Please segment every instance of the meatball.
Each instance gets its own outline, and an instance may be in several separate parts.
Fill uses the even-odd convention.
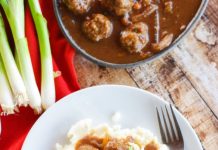
[[[135,140],[131,137],[127,137],[126,139],[112,139],[105,145],[104,150],[129,150],[130,144],[129,146],[130,141],[132,144],[134,141]]]
[[[130,12],[131,11],[134,4],[134,0],[101,0],[101,4],[105,7],[109,9],[110,11],[114,11],[116,14],[116,15],[120,16],[125,15],[125,14]]]
[[[144,48],[149,41],[148,32],[148,26],[144,23],[141,22],[134,24],[130,26],[125,30],[121,32],[121,36],[120,39],[121,45],[131,53],[141,53],[143,48]]]
[[[115,5],[115,13],[118,15],[123,15],[130,12],[131,11],[134,4],[134,1],[132,0],[116,0]]]
[[[151,141],[150,143],[145,146],[144,150],[159,150],[160,148],[159,144],[155,141]]]
[[[99,150],[99,149],[94,147],[90,145],[85,144],[87,145],[82,145],[77,148],[77,150]]]
[[[107,38],[111,35],[113,28],[113,26],[110,20],[105,16],[101,14],[94,14],[90,17],[92,18],[87,18],[87,20],[83,23],[82,28],[83,31],[90,40],[98,42],[99,41],[103,39]]]
[[[88,12],[91,6],[94,1],[95,0],[64,0],[64,2],[69,9],[75,14],[83,14]]]

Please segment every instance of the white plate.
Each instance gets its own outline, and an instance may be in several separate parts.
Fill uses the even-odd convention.
[[[112,124],[111,117],[114,112],[119,111],[122,115],[120,122],[121,126],[131,128],[139,126],[144,127],[148,129],[152,132],[160,139],[159,130],[156,115],[155,107],[160,105],[164,106],[166,102],[160,98],[146,91],[131,87],[124,86],[110,85],[104,85],[89,88],[76,92],[64,98],[49,109],[39,118],[30,131],[23,145],[22,150],[51,150],[55,149],[55,142],[64,143],[66,138],[65,138],[68,131],[73,124],[82,119],[91,118],[95,124],[102,123],[107,123]],[[197,136],[185,118],[176,110],[175,110],[177,118],[181,128],[185,143],[185,150],[202,150],[201,144]]]

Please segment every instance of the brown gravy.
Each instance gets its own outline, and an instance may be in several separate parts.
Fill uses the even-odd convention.
[[[133,142],[134,144],[134,139],[130,136],[125,139],[111,139],[107,138],[107,137],[103,139],[104,138],[100,138],[93,136],[86,136],[77,142],[76,145],[75,150],[85,150],[83,149],[92,150],[116,150],[118,149],[129,150],[129,142]],[[151,141],[146,145],[144,149],[147,150],[159,150],[159,143],[158,145],[155,141]]]
[[[65,26],[68,31],[77,44],[88,53],[97,58],[101,60],[113,63],[123,64],[128,63],[133,63],[151,56],[156,53],[151,47],[151,43],[155,43],[155,37],[154,35],[155,31],[154,27],[154,23],[155,14],[150,15],[146,19],[142,20],[148,25],[149,29],[149,35],[150,41],[147,45],[143,50],[145,52],[149,52],[149,55],[131,54],[120,46],[119,37],[120,39],[120,33],[125,27],[120,22],[121,18],[111,14],[111,13],[99,6],[101,4],[96,3],[86,15],[82,16],[76,16],[64,5],[62,1],[60,1],[59,9],[61,14],[62,19]],[[174,39],[179,36],[184,29],[181,29],[181,27],[187,26],[192,19],[196,13],[201,3],[201,0],[173,0],[174,6],[172,14],[165,13],[163,3],[159,3],[160,25],[160,35],[164,32],[173,33]],[[87,15],[88,16],[94,13],[99,13],[103,14],[109,18],[112,22],[114,27],[112,35],[108,38],[102,40],[98,42],[94,42],[86,38],[83,33],[81,29],[81,25]]]
[[[78,148],[84,145],[89,145],[98,149],[102,149],[103,145],[102,147],[102,144],[104,140],[104,139],[96,137],[87,136],[83,138],[77,142],[76,146],[76,150],[80,149]]]

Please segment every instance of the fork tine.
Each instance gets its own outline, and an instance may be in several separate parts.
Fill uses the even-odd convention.
[[[183,142],[183,137],[181,133],[181,129],[180,128],[177,120],[174,112],[171,104],[170,103],[170,107],[173,118],[175,125],[178,135],[179,140],[182,140]]]
[[[164,143],[168,142],[166,141],[166,137],[164,132],[162,124],[161,125],[160,115],[157,107],[156,106],[157,115],[159,127],[161,135],[162,141]]]
[[[175,133],[175,129],[174,131],[172,120],[170,116],[167,108],[165,104],[165,107],[167,114],[170,125],[170,126],[172,133],[173,138],[172,141],[177,140],[176,134]]]
[[[162,115],[164,122],[167,136],[168,142],[169,143],[171,143],[171,136],[170,135],[168,126],[166,120],[162,107],[161,106]]]

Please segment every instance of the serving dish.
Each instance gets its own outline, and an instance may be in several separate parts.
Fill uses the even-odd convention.
[[[186,36],[200,19],[205,10],[206,6],[207,6],[208,0],[202,0],[202,1],[199,8],[197,12],[194,16],[193,18],[182,33],[171,43],[171,45],[166,48],[162,50],[158,53],[150,57],[143,60],[138,61],[133,63],[120,64],[116,63],[112,63],[102,60],[99,59],[91,55],[79,46],[71,36],[68,31],[63,22],[61,16],[59,9],[59,0],[53,0],[53,4],[55,13],[59,26],[61,29],[64,35],[71,45],[73,47],[79,52],[86,58],[91,61],[101,66],[117,68],[127,68],[137,66],[144,63],[150,62],[162,56],[171,50],[176,46],[177,46],[180,41]]]
[[[109,123],[107,124],[112,125],[111,117],[115,112],[119,112],[121,116],[119,123],[124,128],[134,128],[140,126],[145,128],[149,130],[156,136],[157,136],[159,141],[161,141],[155,107],[164,106],[168,103],[159,97],[147,91],[132,87],[117,85],[103,85],[101,86],[96,86],[81,90],[70,95],[64,98],[55,104],[44,113],[37,121],[33,126],[26,138],[26,139],[23,145],[22,150],[41,150],[54,149],[56,143],[60,143],[62,144],[66,142],[66,135],[71,126],[80,120],[89,118],[92,119],[94,124]],[[201,144],[196,134],[186,119],[174,108],[184,139],[185,145],[185,150],[202,150]]]
[[[66,28],[63,23],[59,9],[59,0],[53,0],[54,9],[55,13],[59,26],[61,29],[64,35],[71,45],[73,47],[79,52],[86,58],[91,61],[101,66],[117,68],[127,68],[140,65],[141,64],[153,61],[153,60],[157,59],[165,54],[171,50],[176,46],[177,46],[180,41],[188,34],[198,21],[201,17],[204,12],[208,2],[208,0],[202,0],[201,4],[197,12],[193,18],[187,26],[185,30],[173,41],[170,46],[164,49],[158,53],[150,57],[140,61],[132,63],[122,64],[112,63],[105,61],[99,59],[93,56],[88,53],[77,44],[71,36]]]

